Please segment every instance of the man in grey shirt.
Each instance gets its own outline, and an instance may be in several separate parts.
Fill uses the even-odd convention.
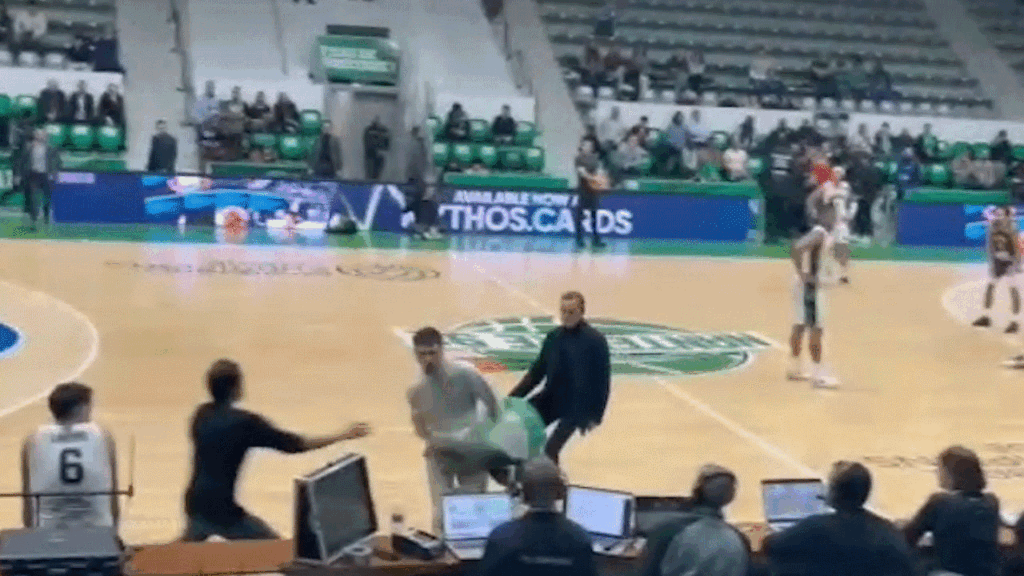
[[[433,512],[433,527],[437,535],[443,532],[441,513],[442,496],[454,492],[481,493],[487,490],[488,469],[469,465],[460,459],[452,448],[460,444],[467,445],[483,440],[477,436],[481,424],[488,419],[494,421],[499,415],[498,403],[491,389],[480,373],[471,367],[444,360],[442,334],[436,328],[428,327],[416,332],[413,337],[413,346],[417,360],[424,372],[423,379],[407,391],[415,432],[428,443],[425,454]]]

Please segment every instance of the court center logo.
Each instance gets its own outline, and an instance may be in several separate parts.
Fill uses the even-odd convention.
[[[746,365],[760,352],[775,347],[775,343],[761,335],[747,332],[697,332],[653,324],[592,317],[586,321],[606,336],[611,354],[612,371],[616,374],[659,375],[698,375],[733,369]],[[525,317],[521,318],[502,318],[473,322],[458,326],[446,335],[446,349],[454,356],[473,362],[480,370],[485,372],[522,371],[528,369],[539,353],[546,333],[558,326],[552,317]]]
[[[0,359],[15,353],[20,346],[22,338],[18,330],[11,326],[0,322]]]

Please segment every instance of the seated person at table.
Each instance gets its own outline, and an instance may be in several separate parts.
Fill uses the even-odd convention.
[[[904,529],[909,544],[916,547],[924,534],[929,532],[933,534],[935,556],[940,570],[964,576],[994,576],[998,574],[1000,558],[998,532],[1000,523],[999,502],[994,494],[983,492],[986,482],[979,458],[973,451],[959,446],[952,446],[939,455],[939,484],[943,491],[934,493]]]
[[[492,124],[492,133],[495,143],[500,144],[512,144],[516,135],[516,123],[511,114],[511,109],[509,105],[502,105],[501,114],[495,118]]]
[[[523,497],[530,510],[524,516],[496,527],[488,538],[484,555],[474,574],[479,576],[597,576],[597,569],[590,536],[582,527],[568,519],[558,510],[557,502],[564,499],[566,483],[558,466],[550,458],[540,457],[526,463],[522,473]]]
[[[859,463],[841,461],[835,464],[829,479],[827,500],[834,512],[811,516],[784,531],[770,535],[764,540],[762,551],[771,563],[776,574],[847,576],[867,575],[880,576],[914,576],[916,563],[904,538],[890,522],[864,509],[871,487],[871,476],[866,467]]]
[[[49,396],[49,407],[55,422],[42,426],[24,441],[22,452],[22,484],[24,493],[44,493],[53,495],[36,498],[28,497],[24,499],[23,517],[25,528],[58,528],[90,526],[116,526],[119,518],[117,492],[116,451],[112,434],[91,420],[92,389],[78,382],[58,385]]]

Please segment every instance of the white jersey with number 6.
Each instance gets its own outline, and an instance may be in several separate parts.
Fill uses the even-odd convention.
[[[114,482],[110,451],[104,430],[96,423],[80,423],[67,426],[53,424],[41,426],[32,437],[28,455],[29,491],[33,493],[54,493],[67,495],[33,498],[33,511],[39,527],[72,526],[113,526],[112,495],[97,495],[81,496],[82,493],[113,491]]]

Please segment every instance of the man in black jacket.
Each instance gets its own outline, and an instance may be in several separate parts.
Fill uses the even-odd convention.
[[[557,508],[557,501],[563,499],[566,486],[558,467],[548,459],[542,457],[525,464],[523,472],[522,483],[523,495],[529,509],[525,516],[496,527],[488,537],[484,555],[476,569],[475,576],[598,576],[591,539],[584,529],[565,517]]]
[[[582,294],[573,291],[562,294],[560,309],[562,325],[548,333],[544,340],[540,354],[530,369],[509,395],[515,397],[526,397],[544,381],[544,388],[530,399],[546,424],[558,423],[548,440],[545,449],[546,454],[557,463],[560,451],[572,434],[577,430],[584,434],[602,422],[610,391],[610,355],[606,338],[584,320],[585,302]]]
[[[861,463],[838,462],[834,465],[829,484],[828,503],[836,512],[812,516],[781,532],[768,536],[762,546],[762,551],[772,564],[775,574],[809,576],[913,576],[915,572],[915,561],[903,535],[888,521],[864,509],[871,487],[871,475]]]

